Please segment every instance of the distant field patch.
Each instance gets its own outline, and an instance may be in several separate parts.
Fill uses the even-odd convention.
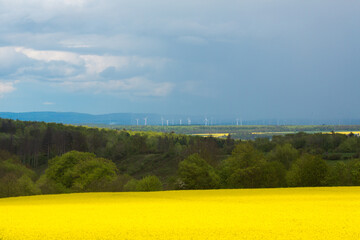
[[[67,239],[165,239],[301,239],[360,239],[360,187],[333,187],[331,188],[297,188],[275,189],[224,190],[194,191],[177,191],[142,193],[95,193],[52,195],[0,199],[0,239],[4,240]]]
[[[360,131],[342,131],[340,132],[336,132],[334,133],[349,135],[351,133],[355,134],[356,135],[360,135]]]
[[[253,132],[250,134],[257,135],[280,135],[293,134],[298,133],[293,131],[288,131],[286,132]],[[355,134],[356,135],[360,135],[360,131],[336,131],[333,133],[349,135],[351,133]],[[330,134],[333,132],[323,131],[304,131],[305,133],[312,134],[317,133]]]
[[[253,132],[250,134],[257,135],[267,135],[271,134],[278,135],[293,134],[297,132],[293,132],[293,131],[291,132]]]
[[[225,138],[229,136],[229,133],[201,133],[197,134],[190,134],[195,136],[210,137],[221,138]]]

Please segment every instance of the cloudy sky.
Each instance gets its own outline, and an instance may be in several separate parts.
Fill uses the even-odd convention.
[[[0,0],[0,111],[22,112],[27,111],[69,111],[91,113],[136,112],[202,114],[230,114],[240,116],[245,119],[270,118],[336,118],[347,117],[360,118],[360,82],[360,0],[313,0],[309,1],[291,0],[150,0]]]

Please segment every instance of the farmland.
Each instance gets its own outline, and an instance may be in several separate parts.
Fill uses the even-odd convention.
[[[333,187],[331,188],[298,188],[264,189],[216,190],[174,191],[143,193],[95,193],[52,195],[0,199],[0,236],[3,240],[38,239],[214,239],[349,239],[360,239],[360,187]]]
[[[231,125],[206,125],[208,126],[201,125],[163,126],[123,125],[104,125],[96,124],[94,125],[88,125],[94,127],[119,129],[125,129],[137,132],[159,132],[183,134],[205,136],[209,136],[221,138],[225,138],[229,135],[235,139],[245,139],[243,140],[254,139],[260,137],[265,137],[270,138],[273,136],[278,135],[295,134],[301,132],[312,134],[317,133],[331,133],[332,131],[343,134],[350,134],[352,131],[355,135],[360,133],[360,125],[245,125],[241,126]]]
[[[191,134],[195,136],[209,137],[224,138],[225,138],[229,136],[229,133],[213,133],[205,134],[207,133],[203,133],[199,134]]]

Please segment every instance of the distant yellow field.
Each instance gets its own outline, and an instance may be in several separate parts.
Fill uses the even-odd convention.
[[[252,132],[251,134],[257,135],[268,134],[291,134],[296,132]]]
[[[360,131],[345,131],[341,132],[336,132],[334,133],[344,134],[348,135],[348,134],[352,133],[356,135],[360,135]]]
[[[54,195],[0,199],[0,239],[4,240],[67,239],[103,239],[240,239],[360,239],[360,187],[335,187],[331,188],[299,188],[277,189],[189,191],[178,191],[143,193],[94,193]]]
[[[203,134],[204,133],[200,134],[191,134],[196,136],[211,137],[209,136],[217,138],[227,137],[229,134],[230,133],[207,133]]]
[[[257,135],[268,134],[293,134],[296,132],[252,132],[251,134]],[[337,131],[334,133],[340,134],[344,134],[348,135],[348,134],[352,133],[356,135],[360,135],[360,131],[341,131],[337,132]],[[322,132],[320,133],[326,134],[330,134],[333,132]],[[311,133],[313,133],[312,131]]]

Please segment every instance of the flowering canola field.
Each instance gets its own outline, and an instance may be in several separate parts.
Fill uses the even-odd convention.
[[[200,133],[196,134],[190,134],[194,136],[211,137],[209,136],[216,138],[225,138],[229,136],[229,133]]]
[[[334,187],[332,188],[298,188],[276,189],[220,190],[198,191],[177,191],[142,193],[90,193],[23,197],[0,199],[0,240],[35,239],[145,239],[297,239],[360,239],[360,187]]]

